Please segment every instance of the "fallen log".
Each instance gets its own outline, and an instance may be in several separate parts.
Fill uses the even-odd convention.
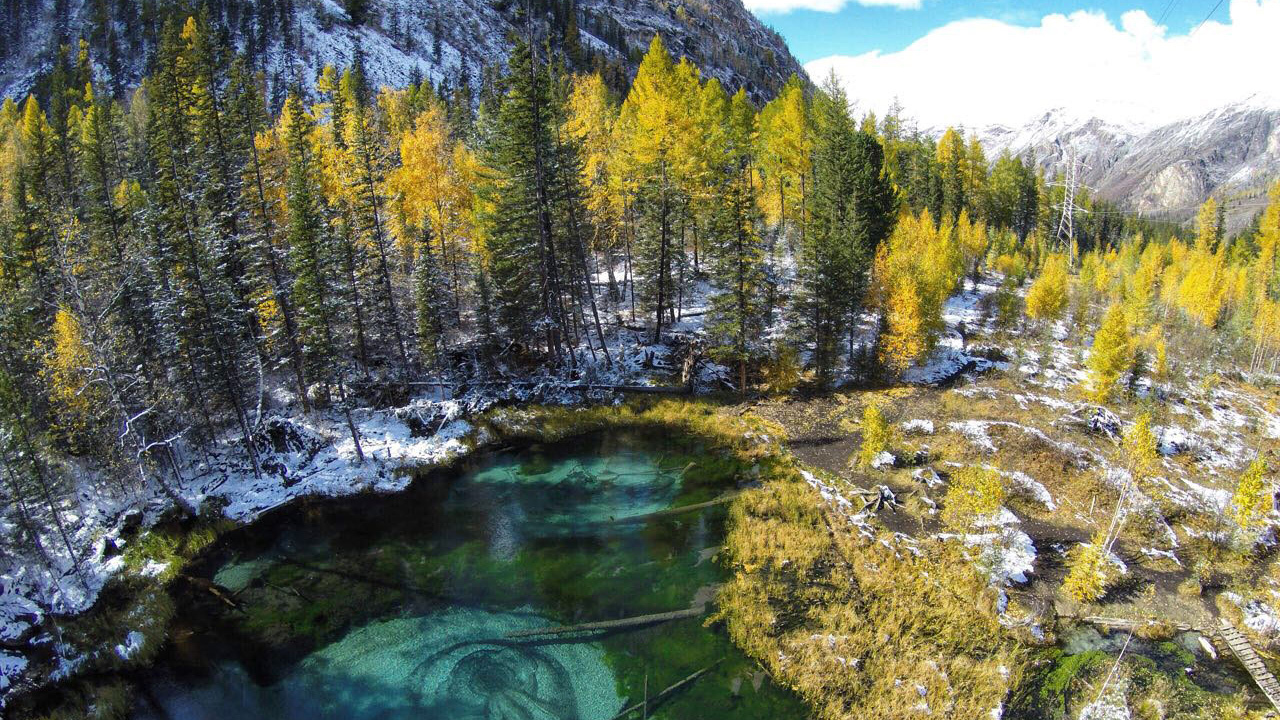
[[[465,381],[409,381],[404,384],[417,387],[444,387],[453,388],[471,386],[511,386],[530,387],[545,386],[553,389],[570,391],[574,390],[588,392],[595,390],[603,390],[616,392],[650,394],[689,394],[687,386],[663,386],[580,383],[569,383],[559,384],[540,381],[498,380]]]
[[[644,709],[646,716],[648,708],[661,702],[682,688],[692,683],[716,667],[722,661],[718,660],[716,662],[700,670],[670,686],[651,698],[646,698],[642,702],[634,704],[624,709],[610,719],[619,720],[638,710]]]
[[[663,613],[638,616],[616,620],[591,622],[576,625],[544,627],[511,632],[504,635],[505,638],[522,638],[585,632],[594,632],[612,630],[656,624],[676,620],[700,616],[706,613],[705,607],[698,607]]]

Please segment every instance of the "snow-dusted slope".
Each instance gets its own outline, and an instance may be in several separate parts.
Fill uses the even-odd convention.
[[[527,34],[529,27],[517,18],[521,7],[534,7],[533,35],[563,49],[570,26],[577,26],[580,68],[610,66],[631,74],[654,34],[659,32],[674,54],[689,56],[707,76],[715,76],[732,91],[743,86],[757,100],[767,99],[793,73],[804,73],[779,35],[759,22],[738,0],[586,0],[524,3],[517,0],[368,0],[356,19],[348,10],[355,0],[223,0],[209,4],[212,19],[227,32],[238,48],[248,50],[272,85],[312,81],[323,64],[351,64],[358,47],[374,85],[401,86],[418,77],[455,82],[463,73],[475,86],[485,66],[503,63],[514,33]],[[86,0],[27,0],[0,6],[0,95],[8,97],[23,95],[51,64],[53,39],[87,37],[101,77],[123,88],[137,80],[151,51],[163,12],[151,20],[133,3],[97,3]],[[101,5],[110,13],[109,33],[95,18],[95,7]]]
[[[1210,195],[1227,200],[1233,226],[1243,225],[1261,206],[1260,196],[1268,184],[1280,178],[1280,103],[1258,96],[1199,116],[1152,128],[1138,123],[1118,124],[1061,109],[1050,112],[1019,128],[996,126],[977,131],[991,159],[1006,149],[1017,155],[1031,156],[1052,174],[1064,169],[1073,149],[1085,167],[1082,178],[1096,195],[1132,210],[1160,219],[1185,220]]]

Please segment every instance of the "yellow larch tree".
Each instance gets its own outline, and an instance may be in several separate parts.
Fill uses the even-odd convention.
[[[600,73],[593,73],[574,77],[568,101],[568,116],[564,128],[579,145],[582,164],[582,178],[585,191],[585,203],[594,221],[591,225],[593,247],[602,252],[609,252],[616,247],[617,234],[623,215],[622,197],[610,187],[610,155],[615,151],[613,129],[618,117],[618,109]],[[612,263],[605,263],[606,268],[612,273]]]
[[[1186,271],[1178,287],[1177,303],[1185,313],[1205,327],[1212,328],[1218,324],[1224,309],[1230,287],[1228,280],[1228,269],[1221,254],[1206,252],[1198,246],[1188,255]]]
[[[778,95],[761,110],[759,122],[758,157],[765,184],[761,199],[768,219],[775,224],[797,227],[803,237],[805,225],[804,210],[807,197],[813,145],[811,122],[803,82],[794,75]]]
[[[932,350],[943,327],[942,307],[960,279],[964,264],[961,245],[953,241],[954,225],[948,221],[937,227],[928,211],[924,210],[918,215],[903,213],[888,241],[878,249],[874,267],[872,302],[885,316],[889,328],[881,343],[880,360],[893,371],[899,372]]]
[[[76,436],[91,429],[102,408],[103,393],[92,381],[94,376],[92,355],[86,344],[81,323],[72,311],[64,306],[55,313],[50,333],[50,345],[44,349],[42,373],[46,381],[50,400],[59,410],[60,426],[70,442],[75,442]]]
[[[914,279],[909,276],[900,276],[889,289],[885,310],[886,328],[880,342],[880,359],[891,372],[900,373],[907,369],[915,359],[922,356],[928,347],[926,324],[920,296]]]
[[[951,528],[963,532],[974,528],[978,521],[995,516],[1000,510],[1005,497],[1005,492],[999,473],[994,469],[978,466],[964,466],[951,472],[943,502],[942,519]]]
[[[1117,381],[1133,364],[1133,349],[1128,326],[1123,309],[1120,305],[1111,305],[1093,339],[1093,344],[1086,363],[1090,373],[1091,395],[1094,400],[1100,403],[1106,403],[1112,398]]]
[[[1230,510],[1232,518],[1241,529],[1247,530],[1257,525],[1273,508],[1273,491],[1266,479],[1268,469],[1265,460],[1260,456],[1253,460],[1241,477],[1233,497]]]
[[[889,450],[894,438],[893,428],[886,418],[879,404],[872,402],[864,408],[861,425],[862,441],[857,460],[857,464],[862,467],[870,467],[875,460],[880,454]]]
[[[411,130],[404,133],[399,146],[401,163],[388,177],[389,184],[400,200],[408,226],[407,232],[413,236],[398,239],[407,247],[414,247],[422,228],[428,229],[437,246],[441,265],[450,270],[452,290],[457,302],[460,280],[459,268],[468,249],[473,205],[472,178],[467,177],[466,169],[470,163],[469,150],[451,138],[444,106],[432,101],[415,119]]]
[[[1044,322],[1052,322],[1062,318],[1069,302],[1068,285],[1068,261],[1065,254],[1055,254],[1048,257],[1039,275],[1030,288],[1026,300],[1026,313],[1031,319]]]

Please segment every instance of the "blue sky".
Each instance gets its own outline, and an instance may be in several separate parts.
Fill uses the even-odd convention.
[[[832,55],[855,55],[874,50],[892,52],[900,50],[932,30],[953,21],[974,18],[989,18],[1020,26],[1037,26],[1043,16],[1055,13],[1067,14],[1079,10],[1102,11],[1114,22],[1127,10],[1143,10],[1153,19],[1159,19],[1170,6],[1169,0],[1110,0],[1076,4],[1043,0],[922,0],[918,9],[904,9],[884,5],[869,7],[850,1],[837,13],[800,9],[784,13],[757,9],[756,13],[763,21],[783,34],[797,59],[805,63]],[[1217,0],[1174,0],[1163,23],[1171,34],[1185,34],[1206,17]],[[1227,4],[1223,3],[1213,17],[1223,20],[1227,15]]]
[[[1077,0],[1082,4],[1028,0],[745,0],[745,5],[780,31],[813,80],[820,82],[833,73],[859,111],[881,113],[895,103],[926,129],[955,124],[973,128],[997,124],[1017,126],[1059,110],[1075,120],[1094,118],[1135,127],[1153,127],[1195,117],[1224,106],[1246,101],[1280,108],[1280,90],[1274,71],[1280,67],[1280,0]]]

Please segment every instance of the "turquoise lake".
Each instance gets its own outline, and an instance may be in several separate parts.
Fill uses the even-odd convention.
[[[706,668],[711,669],[649,707],[648,717],[788,720],[806,716],[796,697],[772,684],[756,665],[730,644],[722,627],[694,617],[639,628],[514,639],[507,634],[541,627],[614,620],[695,607],[711,600],[726,571],[715,559],[724,538],[725,504],[675,514],[663,511],[716,498],[738,488],[742,468],[688,440],[630,434],[591,435],[555,445],[484,455],[455,470],[422,471],[403,494],[313,502],[284,509],[228,536],[193,568],[197,581],[181,593],[169,648],[141,683],[137,720],[279,720],[436,718],[490,720],[604,720]]]

